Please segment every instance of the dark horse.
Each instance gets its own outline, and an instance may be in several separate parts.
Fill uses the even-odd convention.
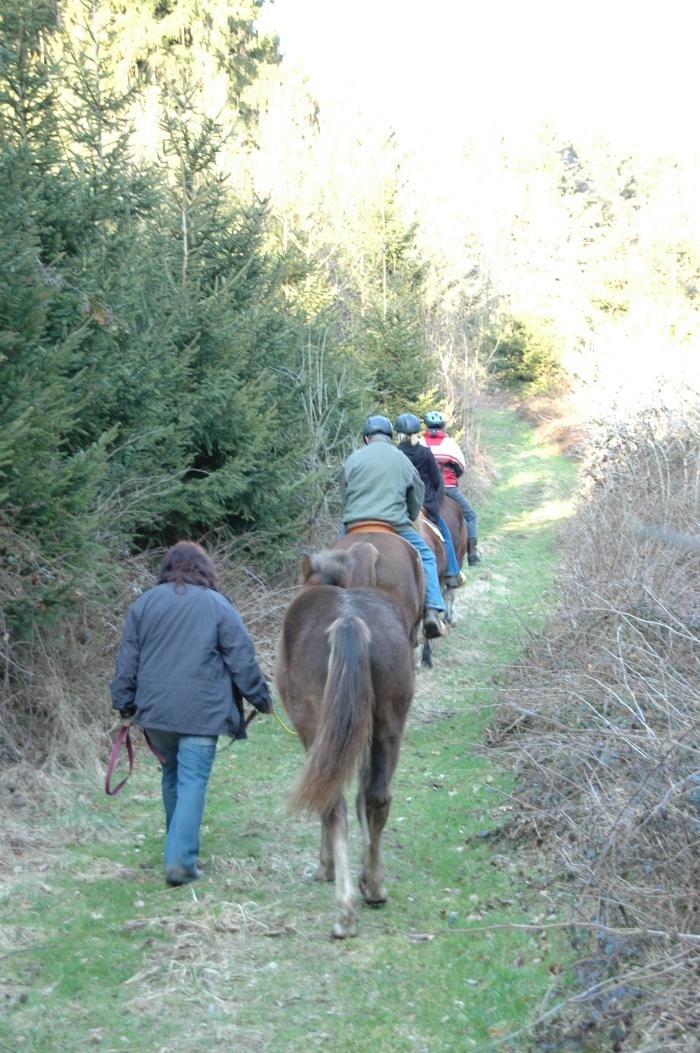
[[[302,559],[302,582],[306,584],[326,584],[347,587],[377,587],[395,600],[402,612],[407,633],[412,646],[417,646],[424,603],[424,582],[422,565],[418,553],[410,544],[388,527],[376,529],[353,529],[335,542],[331,549]],[[333,559],[335,553],[339,558]]]
[[[320,815],[322,831],[317,881],[335,880],[336,914],[332,935],[339,938],[357,935],[357,919],[347,849],[347,810],[344,792],[357,770],[358,775],[357,811],[363,834],[364,855],[360,889],[367,905],[380,906],[386,901],[381,838],[390,807],[390,783],[396,766],[405,720],[413,695],[415,678],[413,656],[401,610],[389,596],[375,588],[344,588],[330,584],[304,588],[286,611],[274,674],[280,698],[307,752],[303,769],[289,799],[292,810],[310,810]]]

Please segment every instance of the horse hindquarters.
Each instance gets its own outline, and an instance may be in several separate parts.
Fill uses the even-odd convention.
[[[309,810],[323,815],[331,810],[353,776],[358,764],[366,755],[371,738],[373,693],[369,654],[370,632],[365,622],[357,616],[345,614],[335,620],[328,630],[330,652],[324,690],[319,710],[319,725],[307,753],[303,769],[289,800],[292,810]]]
[[[319,710],[319,724],[307,753],[303,770],[290,798],[290,807],[320,812],[322,828],[321,856],[317,877],[324,880],[335,876],[336,917],[332,933],[338,939],[357,934],[357,919],[347,846],[347,812],[343,791],[359,765],[364,765],[371,739],[373,693],[369,654],[370,632],[363,619],[346,613],[334,621],[328,631],[330,650],[325,684]]]
[[[330,881],[335,874],[336,917],[332,935],[339,938],[356,935],[357,921],[347,850],[347,815],[343,791],[358,768],[363,801],[360,816],[366,836],[366,851],[361,887],[366,901],[378,906],[384,899],[380,839],[390,803],[389,783],[397,761],[400,740],[413,693],[415,677],[411,649],[401,608],[380,589],[316,585],[305,590],[288,607],[278,653],[276,679],[279,695],[307,751],[304,767],[291,797],[291,806],[319,812],[323,829],[317,879]]]

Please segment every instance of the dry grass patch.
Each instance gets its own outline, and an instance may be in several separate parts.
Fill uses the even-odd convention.
[[[559,900],[569,917],[580,961],[570,981],[575,994],[565,999],[547,1033],[553,1049],[594,1042],[616,1051],[700,1049],[697,985],[700,968],[700,641],[700,558],[694,546],[699,539],[700,423],[696,410],[680,415],[656,411],[640,416],[635,424],[601,435],[589,458],[588,491],[582,495],[578,515],[562,536],[565,571],[558,585],[564,599],[543,635],[534,636],[522,661],[509,673],[492,733],[494,742],[510,754],[518,776],[514,830],[548,847],[560,876]],[[681,547],[672,541],[675,535],[687,540]]]

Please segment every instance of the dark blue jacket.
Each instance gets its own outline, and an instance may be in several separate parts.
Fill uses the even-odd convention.
[[[116,673],[111,685],[112,705],[143,727],[197,735],[228,735],[238,738],[245,737],[241,699],[245,698],[264,713],[272,708],[269,689],[256,660],[253,643],[235,606],[219,592],[202,586],[161,584],[143,593],[129,608],[116,662]]]

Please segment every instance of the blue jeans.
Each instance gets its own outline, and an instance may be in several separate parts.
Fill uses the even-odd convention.
[[[446,575],[459,575],[461,568],[459,564],[450,532],[443,518],[439,515],[437,523],[444,541],[447,559]]]
[[[459,489],[455,486],[445,486],[445,492],[460,506],[466,526],[468,539],[475,539],[478,537],[476,512]]]
[[[162,768],[162,794],[166,823],[166,835],[164,855],[166,878],[174,877],[191,880],[198,876],[197,859],[199,852],[199,834],[205,804],[207,787],[216,751],[217,737],[188,735],[172,732],[148,729],[148,734],[154,746],[166,758]]]
[[[425,606],[440,611],[445,611],[445,605],[440,590],[436,559],[433,553],[427,544],[414,529],[410,528],[395,529],[397,533],[411,544],[419,553],[423,566],[426,590]]]

